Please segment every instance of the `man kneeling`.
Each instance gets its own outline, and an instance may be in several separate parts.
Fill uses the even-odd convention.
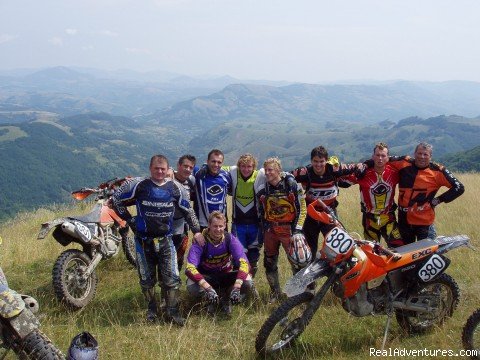
[[[220,211],[213,211],[208,218],[208,227],[202,231],[206,242],[202,245],[194,241],[187,256],[187,263],[185,272],[188,278],[187,283],[187,289],[190,294],[196,297],[203,297],[209,304],[207,311],[213,314],[219,303],[223,312],[231,314],[231,304],[236,304],[249,292],[254,292],[253,282],[249,270],[249,264],[241,243],[235,236],[226,231],[226,217]]]

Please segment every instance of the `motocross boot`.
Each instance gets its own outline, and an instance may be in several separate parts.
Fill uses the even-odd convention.
[[[186,323],[186,319],[182,317],[179,311],[179,293],[180,295],[179,289],[169,289],[167,292],[166,302],[167,304],[166,313],[166,317],[167,321],[170,321],[174,323],[179,326],[184,326]]]
[[[157,320],[157,304],[155,296],[155,290],[154,288],[150,288],[148,289],[142,289],[143,294],[147,303],[147,309],[146,318],[147,322],[153,322]]]
[[[270,288],[270,294],[269,303],[272,304],[276,302],[281,300],[282,294],[279,282],[278,270],[273,272],[267,272],[266,275]]]

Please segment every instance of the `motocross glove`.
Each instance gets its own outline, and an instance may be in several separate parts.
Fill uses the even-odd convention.
[[[211,304],[215,305],[219,303],[219,297],[217,293],[214,289],[215,288],[211,287],[205,290],[205,297],[207,302]]]
[[[240,301],[241,297],[240,292],[240,288],[234,287],[231,292],[230,295],[230,300],[232,304],[238,304]]]
[[[299,241],[305,242],[305,237],[302,231],[298,230],[295,230],[292,236],[291,235],[291,240],[292,242]]]

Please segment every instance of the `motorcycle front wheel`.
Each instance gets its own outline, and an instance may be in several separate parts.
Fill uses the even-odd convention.
[[[56,261],[53,270],[53,285],[56,297],[66,306],[74,311],[82,308],[88,304],[95,296],[98,279],[94,270],[87,279],[82,278],[84,273],[91,260],[89,256],[83,252],[77,249],[70,249],[63,252]]]
[[[463,329],[462,335],[462,339],[463,345],[465,350],[469,351],[476,350],[476,355],[472,351],[470,354],[470,358],[474,360],[480,359],[480,309],[477,309],[468,319]]]
[[[409,310],[396,310],[396,317],[400,327],[409,333],[423,333],[429,330],[435,326],[443,323],[447,317],[451,317],[459,302],[460,292],[458,285],[452,277],[444,273],[437,278],[429,282],[421,284],[417,286],[414,294],[410,294],[411,300],[419,305],[427,305],[432,307],[434,311],[428,312],[417,312]]]
[[[21,347],[17,353],[20,359],[41,360],[60,360],[65,358],[61,351],[56,347],[46,335],[39,331],[35,330],[26,336],[22,342]]]
[[[258,354],[266,355],[280,351],[291,346],[295,340],[304,330],[308,323],[309,319],[304,319],[302,316],[306,308],[305,304],[312,300],[313,294],[305,292],[287,299],[270,315],[262,326],[257,335],[255,345],[256,350]]]

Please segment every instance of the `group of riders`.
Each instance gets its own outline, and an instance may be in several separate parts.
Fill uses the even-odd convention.
[[[231,306],[249,297],[259,298],[253,280],[257,271],[262,245],[264,250],[263,261],[267,280],[270,287],[270,303],[283,297],[279,281],[278,264],[280,244],[284,249],[294,274],[307,265],[317,253],[319,234],[325,235],[332,228],[308,215],[307,207],[312,207],[319,211],[337,211],[339,188],[359,184],[364,238],[379,241],[383,238],[389,247],[393,248],[436,236],[434,222],[436,205],[452,201],[464,192],[463,184],[443,166],[432,162],[432,145],[422,142],[417,145],[413,156],[390,156],[387,143],[375,143],[371,159],[359,164],[342,164],[321,145],[311,150],[311,163],[288,172],[282,169],[281,161],[277,157],[266,158],[261,169],[257,169],[257,159],[250,154],[241,155],[235,166],[224,166],[224,154],[218,149],[211,150],[204,165],[198,167],[194,155],[180,156],[175,170],[170,167],[168,159],[162,155],[154,155],[150,162],[150,177],[131,179],[116,190],[112,198],[112,206],[134,231],[138,271],[141,288],[147,302],[147,321],[156,321],[162,304],[156,300],[155,287],[159,283],[167,321],[183,326],[186,320],[179,311],[180,270],[185,267],[188,294],[207,302],[207,312],[213,314],[219,309],[226,314],[231,314]],[[232,197],[232,212],[231,231],[227,231],[227,194]],[[188,230],[193,233],[192,243],[188,250],[184,267],[184,257],[189,243]],[[127,208],[135,204],[136,216],[132,215]],[[437,197],[437,192],[442,186],[449,189]],[[394,200],[398,184],[398,205]]]

